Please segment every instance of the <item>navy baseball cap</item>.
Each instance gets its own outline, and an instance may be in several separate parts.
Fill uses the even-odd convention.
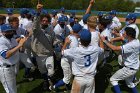
[[[130,20],[130,19],[134,20],[138,19],[137,18],[136,14],[132,13],[130,15],[129,13],[126,17],[126,20]]]
[[[108,13],[111,15],[116,15],[117,11],[116,10],[112,10]]]
[[[60,16],[62,17],[59,17],[58,22],[65,22],[65,20],[64,16]]]
[[[1,30],[2,32],[6,32],[13,31],[14,30],[11,25],[7,24],[3,24],[2,26],[1,24]]]
[[[82,30],[82,26],[79,24],[74,24],[73,28],[72,26],[73,32],[79,33],[78,32]]]
[[[85,29],[83,29],[83,30],[79,32],[80,39],[86,41],[91,41],[91,32],[89,30]]]
[[[103,12],[99,12],[98,15],[99,16],[103,16]]]
[[[13,9],[12,8],[8,8],[7,10],[7,14],[13,14]]]
[[[87,20],[90,16],[90,14],[85,14],[82,19],[83,19],[83,22],[87,22]]]
[[[52,15],[56,15],[57,13],[56,9],[55,11],[54,9],[51,13]]]
[[[69,21],[70,23],[74,22],[74,18],[70,18]]]
[[[20,10],[20,14],[28,14],[30,12],[27,8],[23,8]]]

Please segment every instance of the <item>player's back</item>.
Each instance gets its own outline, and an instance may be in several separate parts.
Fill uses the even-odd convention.
[[[98,59],[99,54],[103,51],[102,50],[100,47],[91,46],[91,45],[87,47],[80,46],[74,49],[72,54],[73,56],[74,61],[72,65],[72,70],[74,75],[79,76],[83,76],[87,75],[94,76],[96,73],[96,67]]]

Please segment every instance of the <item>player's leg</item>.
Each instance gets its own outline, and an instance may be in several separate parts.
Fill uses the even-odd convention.
[[[85,78],[87,84],[86,85],[86,89],[85,87],[84,93],[95,93],[95,82],[93,77],[88,77],[90,78]]]
[[[17,93],[16,82],[16,76],[15,71],[15,67],[14,66],[12,67],[5,68],[7,67],[1,67],[0,70],[2,72],[1,75],[1,81],[4,88],[6,92],[7,93]]]
[[[30,59],[27,55],[28,54],[22,53],[20,53],[20,58],[21,62],[25,65],[25,71],[24,78],[26,78],[30,81],[34,80],[33,79],[33,77],[31,77],[30,72],[30,70],[34,68],[34,66]]]
[[[53,76],[54,72],[54,60],[53,56],[51,56],[47,58],[45,64],[48,71],[48,76],[51,76],[49,77]]]
[[[84,79],[86,78],[80,77],[75,77],[73,81],[72,86],[71,93],[84,93],[85,87],[85,85],[87,82],[86,83]]]
[[[41,57],[37,56],[36,59],[38,67],[39,70],[42,75],[43,79],[44,79],[43,88],[45,90],[49,90],[49,86],[48,77],[48,73],[46,67],[46,63],[45,65],[47,57]]]
[[[53,87],[53,88],[57,88],[66,84],[69,84],[70,82],[71,74],[71,70],[70,65],[68,61],[68,59],[63,57],[61,60],[61,66],[63,70],[64,78],[58,81]]]
[[[134,83],[133,84],[133,80],[135,73],[138,71],[134,70],[130,70],[130,74],[131,73],[129,77],[125,79],[126,83],[129,88],[131,88],[132,92],[133,93],[138,93],[138,92]]]

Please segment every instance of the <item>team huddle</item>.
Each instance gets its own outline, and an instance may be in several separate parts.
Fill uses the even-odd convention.
[[[126,17],[126,23],[124,27],[116,16],[117,12],[114,10],[110,11],[107,15],[102,12],[98,13],[97,17],[90,14],[91,8],[94,4],[94,0],[91,0],[87,9],[80,22],[73,11],[70,15],[65,14],[65,9],[61,8],[59,12],[55,10],[52,11],[51,14],[44,10],[42,4],[38,3],[36,11],[34,10],[30,10],[26,8],[22,8],[20,11],[20,16],[18,17],[13,16],[13,10],[9,8],[7,11],[8,16],[0,15],[0,76],[0,80],[6,92],[7,93],[17,93],[16,80],[16,76],[18,75],[20,62],[25,65],[25,72],[24,77],[31,81],[35,78],[31,76],[31,70],[38,69],[41,74],[44,81],[42,86],[44,90],[51,91],[56,89],[62,86],[69,87],[72,79],[71,93],[96,93],[96,84],[95,75],[99,72],[97,68],[98,64],[104,65],[109,62],[107,62],[106,58],[109,57],[112,52],[109,51],[117,51],[118,57],[118,62],[121,68],[113,74],[110,78],[110,82],[113,86],[114,92],[117,93],[121,93],[118,81],[125,80],[127,86],[131,89],[132,93],[139,93],[134,82],[135,76],[139,69],[140,64],[139,57],[140,43],[138,39],[139,33],[139,29],[136,24],[137,16],[133,13],[128,14]],[[63,71],[63,78],[56,82],[57,83],[52,83],[52,78],[55,73],[55,64],[60,64]],[[120,42],[120,46],[116,46],[116,42]],[[35,61],[36,65],[32,62]],[[59,61],[58,63],[54,61]]]

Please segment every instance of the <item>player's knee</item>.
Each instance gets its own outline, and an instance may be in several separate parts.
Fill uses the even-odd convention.
[[[110,82],[113,86],[118,85],[118,81],[116,81],[112,76],[110,79]]]
[[[48,70],[48,76],[52,77],[54,73],[54,70]]]

